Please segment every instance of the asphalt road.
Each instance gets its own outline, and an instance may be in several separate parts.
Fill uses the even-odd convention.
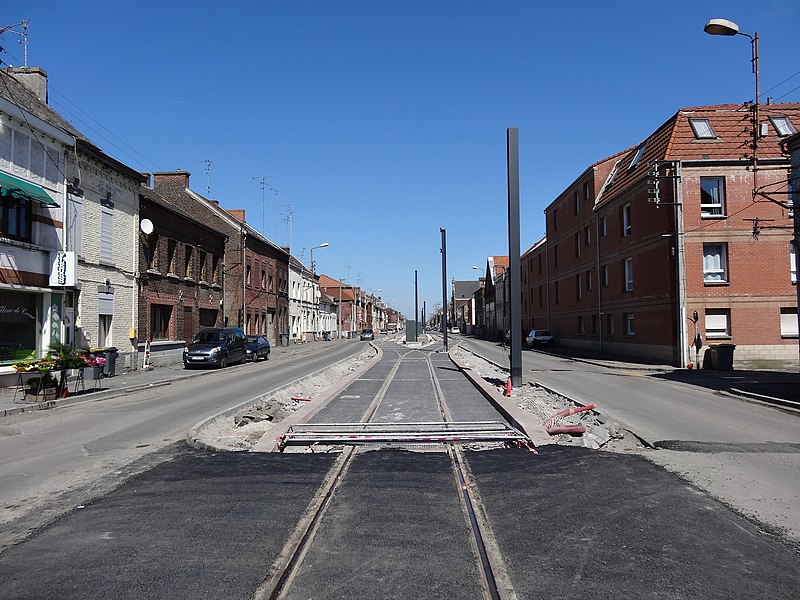
[[[310,345],[298,354],[274,352],[271,360],[234,366],[163,386],[96,401],[90,400],[47,411],[37,411],[4,418],[0,423],[0,504],[4,509],[0,515],[0,547],[56,515],[67,507],[109,490],[139,469],[146,469],[170,457],[169,446],[184,439],[187,430],[203,417],[256,397],[287,382],[362,351],[364,346],[356,341]]]
[[[555,598],[575,600],[617,597],[679,599],[794,598],[800,561],[798,547],[733,510],[671,472],[641,456],[549,446],[534,454],[523,449],[467,451],[468,480],[494,541],[492,561],[503,568],[504,598]],[[0,555],[0,598],[253,598],[263,581],[271,577],[288,540],[308,511],[336,456],[332,454],[208,454],[177,444],[162,449],[163,460],[126,478],[112,491],[94,497]],[[287,593],[287,598],[481,598],[482,586],[468,523],[459,502],[462,491],[444,451],[359,450],[336,490]],[[388,404],[378,418],[413,420],[431,410],[433,386],[413,359],[396,371],[396,379],[384,390]],[[460,402],[464,414],[480,414],[480,397],[437,355],[432,361],[448,402]],[[386,351],[382,360],[334,399],[352,408],[381,388],[394,358]]]

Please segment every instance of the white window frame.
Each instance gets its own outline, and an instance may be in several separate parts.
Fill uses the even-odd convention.
[[[717,218],[726,216],[725,199],[726,201],[726,184],[725,177],[721,176],[700,177],[700,189],[701,201],[700,205],[702,218]],[[719,197],[718,201],[707,202],[703,202],[703,182],[717,181],[719,184],[717,188]]]
[[[83,218],[83,198],[72,194],[67,194],[67,221],[66,226],[67,230],[66,241],[66,250],[75,252],[77,256],[82,256]]]
[[[631,337],[635,335],[635,317],[633,313],[624,313],[624,318],[625,336]]]
[[[790,251],[789,255],[790,265],[790,280],[792,284],[797,284],[797,267],[798,265],[795,247],[793,242],[790,240]]]
[[[101,206],[100,225],[100,262],[105,264],[114,265],[113,243],[114,237],[113,233],[114,229],[114,210],[105,206]]]
[[[623,227],[623,237],[627,237],[632,234],[631,211],[631,207],[630,202],[622,207]]]
[[[624,289],[626,292],[630,292],[634,290],[633,269],[633,257],[629,257],[624,260],[624,275],[625,279],[624,284]]]
[[[721,242],[716,242],[712,243],[703,243],[703,274],[704,284],[723,284],[729,282],[729,278],[727,264],[727,243]],[[720,260],[716,261],[714,259],[718,255]],[[717,262],[719,264],[711,264]],[[714,251],[718,249],[718,252]]]
[[[731,320],[730,309],[721,309],[707,308],[705,311],[705,317],[704,326],[707,339],[726,339],[731,337],[730,330]]]
[[[797,309],[794,307],[782,307],[780,310],[780,330],[782,338],[798,338],[798,320]]]
[[[646,141],[638,147],[636,152],[628,168],[629,170],[633,169],[637,166],[641,159],[643,155],[647,145]]]
[[[609,283],[609,272],[608,265],[603,265],[602,268],[603,285],[604,287],[608,287]]]
[[[710,123],[709,119],[705,118],[690,118],[689,122],[696,139],[716,139],[717,137]]]
[[[788,116],[771,116],[769,117],[772,122],[777,134],[782,137],[791,135],[797,132],[797,129],[796,129]]]

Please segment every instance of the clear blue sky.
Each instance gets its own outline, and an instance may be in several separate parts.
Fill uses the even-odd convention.
[[[735,20],[744,32],[760,32],[762,94],[784,101],[800,101],[800,3],[796,0],[727,1],[679,0],[667,3],[490,1],[271,1],[214,3],[142,0],[134,3],[26,1],[4,6],[2,27],[29,18],[29,65],[43,67],[49,73],[51,105],[108,153],[136,169],[146,171],[184,169],[192,172],[192,189],[207,193],[206,160],[211,160],[211,195],[228,208],[246,208],[248,222],[282,245],[289,243],[286,215],[292,207],[291,252],[308,263],[308,248],[329,241],[330,247],[314,251],[318,271],[376,292],[410,318],[414,307],[414,269],[419,271],[420,307],[441,302],[440,226],[447,229],[448,279],[477,279],[471,265],[484,266],[488,255],[507,255],[506,127],[519,127],[523,252],[544,234],[543,209],[592,162],[638,143],[681,107],[744,101],[755,96],[748,38],[707,36],[702,30],[709,17]],[[2,36],[3,61],[20,66],[23,53],[15,35]],[[269,176],[268,187],[263,219],[258,176]]]

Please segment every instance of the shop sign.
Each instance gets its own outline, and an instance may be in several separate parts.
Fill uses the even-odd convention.
[[[76,252],[58,251],[53,254],[53,261],[50,276],[49,285],[60,287],[74,287],[76,283],[77,257]]]

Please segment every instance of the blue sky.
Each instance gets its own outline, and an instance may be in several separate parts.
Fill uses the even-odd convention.
[[[761,36],[761,96],[800,102],[800,56],[796,41],[800,23],[800,4],[795,0],[728,1],[678,0],[668,3],[494,1],[277,1],[210,3],[142,0],[133,4],[86,1],[64,3],[30,0],[3,8],[3,27],[29,18],[29,65],[43,67],[49,74],[51,105],[112,156],[141,171],[184,169],[192,172],[192,189],[207,194],[206,160],[210,160],[211,195],[228,208],[246,208],[248,222],[307,262],[309,248],[329,241],[330,246],[313,252],[318,271],[373,291],[410,317],[414,308],[414,269],[419,271],[420,308],[441,302],[440,226],[447,229],[448,279],[475,279],[488,255],[507,255],[506,128],[518,127],[520,140],[521,244],[524,251],[544,233],[543,209],[592,162],[637,144],[681,107],[743,101],[754,97],[749,40],[705,35],[702,28],[709,18],[724,17]],[[21,66],[23,52],[14,35],[2,36],[4,62]],[[254,177],[267,178],[266,202]],[[289,205],[293,215],[289,239]]]

